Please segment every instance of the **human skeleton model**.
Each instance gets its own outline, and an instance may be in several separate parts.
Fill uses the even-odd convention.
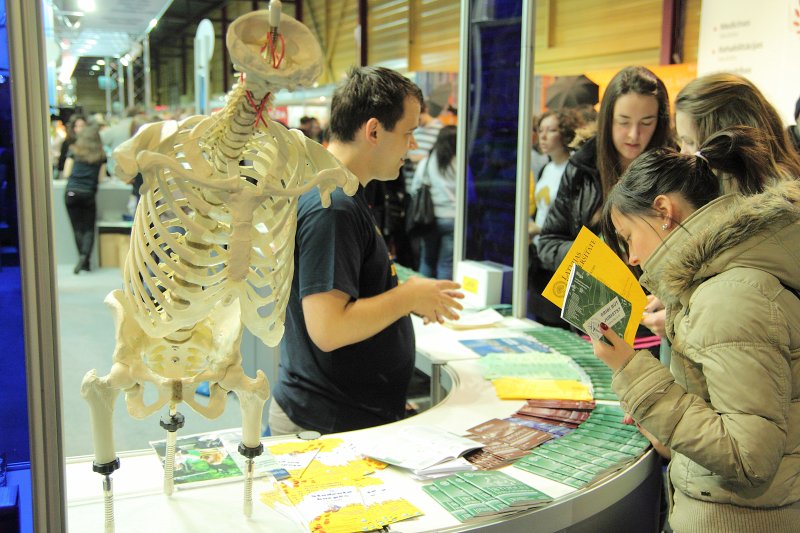
[[[264,404],[269,395],[269,384],[260,369],[254,380],[243,374],[240,346],[243,325],[271,347],[280,342],[292,278],[297,196],[318,185],[323,205],[329,205],[331,192],[339,185],[351,196],[358,187],[357,179],[326,150],[296,130],[289,130],[267,118],[264,111],[273,90],[311,84],[320,72],[322,55],[318,44],[305,26],[275,9],[273,0],[270,11],[257,11],[238,18],[229,28],[226,42],[235,67],[243,74],[223,110],[211,117],[199,116],[149,125],[115,151],[117,173],[128,179],[141,172],[144,179],[141,200],[134,219],[130,251],[124,266],[124,289],[112,291],[104,300],[113,312],[116,330],[116,345],[110,374],[99,378],[93,369],[85,375],[80,392],[90,405],[95,451],[94,470],[104,475],[106,502],[106,531],[113,531],[113,499],[109,474],[119,467],[113,442],[112,417],[116,397],[124,390],[129,414],[141,419],[169,404],[169,417],[162,417],[161,424],[168,432],[164,491],[171,495],[176,432],[184,423],[176,408],[181,401],[205,417],[214,418],[223,413],[227,392],[236,392],[242,409],[242,453],[247,459],[245,491],[245,515],[252,511],[252,459],[261,453],[260,422]],[[194,400],[196,385],[209,381],[210,397],[206,406]],[[154,384],[159,398],[147,406],[144,400],[144,384]]]

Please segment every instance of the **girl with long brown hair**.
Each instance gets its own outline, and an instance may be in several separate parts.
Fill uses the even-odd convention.
[[[604,93],[598,118],[598,132],[595,138],[589,140],[569,159],[555,200],[543,225],[537,246],[538,256],[544,269],[555,271],[563,259],[582,226],[586,226],[597,234],[600,230],[599,215],[608,193],[629,164],[644,151],[664,146],[670,142],[669,102],[666,88],[661,80],[649,70],[640,66],[631,66],[623,69],[615,75]]]

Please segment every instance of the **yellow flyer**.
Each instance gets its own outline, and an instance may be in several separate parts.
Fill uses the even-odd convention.
[[[562,309],[573,263],[577,264],[612,290],[631,303],[631,319],[625,330],[625,340],[632,345],[647,302],[646,296],[638,281],[628,267],[604,241],[587,228],[583,227],[550,281],[541,294]]]

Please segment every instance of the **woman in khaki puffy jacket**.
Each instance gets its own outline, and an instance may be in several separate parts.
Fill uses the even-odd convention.
[[[800,181],[769,179],[774,167],[764,135],[754,128],[736,127],[712,135],[694,156],[663,150],[646,153],[633,162],[611,193],[604,209],[605,238],[626,253],[629,263],[644,268],[640,282],[667,305],[666,330],[674,350],[669,371],[645,351],[637,352],[606,327],[605,335],[612,345],[594,342],[595,353],[614,371],[612,386],[627,411],[658,450],[670,455],[670,526],[677,532],[800,532],[800,242]],[[721,179],[736,179],[742,191],[754,186],[760,192],[752,196],[721,195]]]

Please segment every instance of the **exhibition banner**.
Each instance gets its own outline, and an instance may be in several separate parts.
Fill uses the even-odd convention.
[[[698,76],[718,72],[731,72],[747,78],[757,86],[777,109],[786,124],[794,123],[794,105],[800,95],[800,69],[797,62],[800,57],[800,0],[765,0],[756,4],[750,0],[704,0],[702,4],[698,56]]]

